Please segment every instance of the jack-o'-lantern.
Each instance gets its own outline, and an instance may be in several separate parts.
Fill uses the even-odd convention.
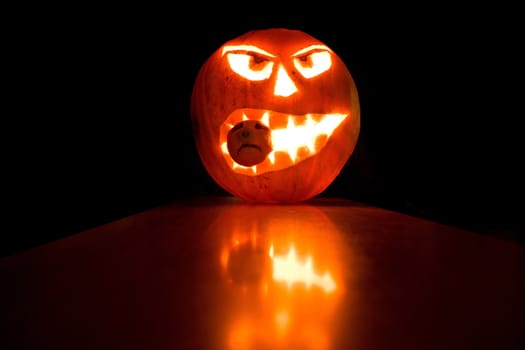
[[[327,46],[310,35],[298,30],[271,28],[251,31],[227,42],[210,56],[200,69],[194,84],[191,100],[191,116],[195,141],[200,158],[210,176],[225,190],[237,197],[250,202],[296,202],[310,199],[325,190],[339,174],[353,152],[360,132],[360,112],[358,94],[353,78],[341,58]]]

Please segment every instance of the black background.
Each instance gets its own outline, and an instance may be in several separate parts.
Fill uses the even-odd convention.
[[[111,7],[33,9],[9,30],[14,44],[8,55],[14,59],[9,67],[14,79],[9,89],[15,108],[4,108],[4,142],[4,203],[9,221],[2,231],[2,254],[13,254],[141,211],[194,196],[227,195],[205,172],[195,148],[190,123],[189,107],[193,82],[201,65],[224,42],[253,29],[279,27],[303,30],[325,43],[343,59],[353,76],[360,94],[362,129],[356,150],[337,179],[321,196],[341,197],[521,242],[525,239],[520,220],[522,193],[520,134],[523,113],[517,104],[522,84],[518,78],[520,44],[519,23],[513,9],[439,7],[429,8],[400,7],[367,10],[325,3],[323,8],[300,12],[291,8],[285,12],[277,5],[258,3],[236,10],[196,4],[195,8]]]

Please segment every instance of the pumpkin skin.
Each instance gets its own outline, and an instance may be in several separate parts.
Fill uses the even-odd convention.
[[[353,78],[342,60],[330,49],[320,41],[302,31],[282,28],[271,28],[250,31],[226,43],[212,54],[200,68],[194,84],[191,99],[191,116],[193,133],[198,153],[206,170],[216,183],[234,196],[249,202],[286,203],[303,201],[318,195],[328,187],[338,175],[350,157],[356,145],[360,129],[360,110],[358,94]],[[233,137],[232,133],[242,129],[247,141],[243,148],[241,136]],[[270,135],[257,134],[265,127]]]

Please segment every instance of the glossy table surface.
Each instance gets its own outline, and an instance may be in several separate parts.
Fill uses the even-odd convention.
[[[257,205],[243,203],[232,198],[197,198],[149,210],[0,260],[0,349],[11,349],[361,349],[525,349],[525,247],[520,244],[341,199],[320,198],[296,205]]]

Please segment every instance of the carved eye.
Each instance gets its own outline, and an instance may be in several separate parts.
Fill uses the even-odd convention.
[[[315,51],[307,54],[295,57],[293,61],[296,68],[305,78],[311,78],[317,76],[322,73],[326,71],[330,68],[332,64],[332,60],[331,55],[328,51]]]
[[[232,52],[227,54],[228,63],[233,71],[238,74],[249,80],[256,81],[267,79],[270,77],[274,63],[266,58],[253,53],[234,53]]]

